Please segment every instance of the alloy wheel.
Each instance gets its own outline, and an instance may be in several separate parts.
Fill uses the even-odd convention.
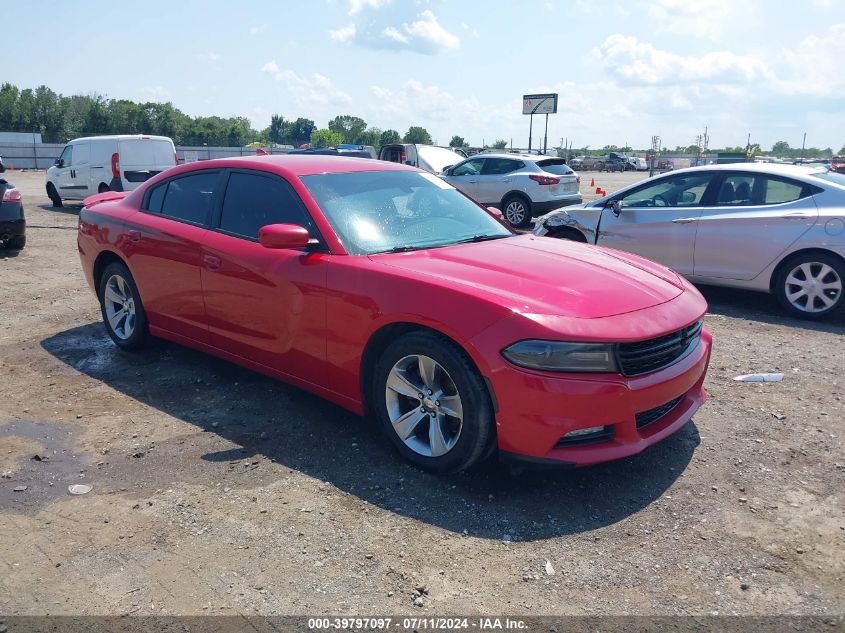
[[[515,226],[522,224],[525,219],[526,209],[524,203],[518,200],[514,200],[509,202],[505,210],[505,216],[509,223]]]
[[[401,358],[389,372],[385,388],[386,408],[393,430],[408,448],[421,455],[428,457],[439,457],[449,452],[456,444],[461,432],[464,417],[461,399],[454,382],[443,366],[428,356],[414,354]]]
[[[106,317],[109,326],[113,333],[122,340],[128,340],[134,331],[136,322],[136,315],[135,300],[130,286],[122,276],[115,274],[109,278],[106,284],[103,299]]]
[[[802,262],[793,268],[785,278],[785,295],[788,302],[799,312],[816,313],[828,311],[835,306],[841,297],[843,286],[842,280],[834,268],[823,262]]]

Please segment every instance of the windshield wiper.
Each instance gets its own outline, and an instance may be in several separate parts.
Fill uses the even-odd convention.
[[[470,243],[486,241],[510,237],[514,236],[510,234],[505,235],[499,234],[481,234],[479,235],[475,235],[471,237],[453,242],[453,244]]]
[[[371,255],[373,254],[396,253],[413,251],[418,250],[425,248],[429,248],[426,246],[398,245],[390,249],[383,250],[370,253]]]

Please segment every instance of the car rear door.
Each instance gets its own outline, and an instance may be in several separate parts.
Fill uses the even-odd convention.
[[[696,228],[701,209],[700,204],[711,193],[714,179],[713,172],[704,171],[685,174],[676,174],[648,181],[642,185],[612,198],[621,202],[622,208],[618,218],[608,206],[602,212],[597,243],[637,254],[661,263],[684,275],[693,275]]]
[[[223,172],[219,170],[200,170],[163,182],[146,192],[141,210],[127,220],[124,251],[137,284],[151,325],[183,337],[202,342],[208,342],[208,329],[201,285],[202,243],[206,234],[220,188]]]
[[[818,218],[818,209],[813,199],[811,186],[788,178],[761,173],[736,171],[723,174],[720,182],[718,199],[701,210],[695,244],[694,273],[695,277],[746,280],[753,279],[814,224]]]
[[[525,163],[521,160],[516,159],[493,157],[487,157],[484,161],[482,172],[477,177],[475,186],[476,194],[474,198],[479,202],[485,205],[499,205],[506,193],[516,188],[525,189],[528,182],[527,176],[523,175],[519,183],[514,183],[516,172],[525,167]]]
[[[306,227],[314,238],[319,239],[319,234],[302,201],[288,182],[278,175],[252,170],[228,170],[227,185],[213,222],[214,229],[206,235],[202,245],[202,282],[211,344],[224,351],[253,361],[311,383],[322,383],[325,375],[326,323],[325,305],[326,253],[308,250],[266,249],[258,241],[259,228],[271,224],[294,224]]]
[[[479,178],[484,166],[486,158],[474,157],[458,164],[447,172],[449,174],[442,176],[445,180],[474,200],[478,201],[478,186]]]

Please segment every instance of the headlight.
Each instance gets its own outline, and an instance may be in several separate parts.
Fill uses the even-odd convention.
[[[503,356],[513,363],[526,368],[562,372],[597,373],[613,373],[618,371],[614,351],[614,346],[610,344],[586,343],[576,343],[536,340],[525,340],[513,344],[502,351]]]

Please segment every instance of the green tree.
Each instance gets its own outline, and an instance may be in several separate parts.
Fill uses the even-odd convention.
[[[382,135],[382,131],[378,128],[374,127],[370,127],[362,132],[359,137],[359,144],[373,146],[376,151],[378,151],[380,147],[380,139]]]
[[[432,144],[432,138],[425,128],[417,126],[411,126],[403,138],[404,143],[427,144]]]
[[[791,149],[789,145],[786,141],[777,141],[772,147],[772,153],[778,155],[788,155]]]
[[[283,117],[279,115],[273,114],[271,117],[271,122],[269,127],[268,140],[273,143],[279,144],[283,144],[287,125]]]
[[[316,128],[314,121],[306,118],[298,118],[289,124],[285,139],[286,143],[291,144],[297,147],[305,143],[309,143],[312,135]]]
[[[843,147],[836,153],[839,155],[845,155],[845,145],[843,145]]]
[[[684,153],[693,154],[698,154],[701,152],[701,148],[697,145],[691,145],[686,147],[683,151]]]
[[[328,129],[335,132],[339,133],[343,139],[342,143],[360,144],[360,138],[367,126],[365,121],[361,118],[350,115],[339,115],[328,122]]]
[[[401,143],[402,141],[401,135],[396,131],[391,129],[387,129],[382,132],[380,136],[379,142],[379,146],[383,146],[388,144],[392,144]]]
[[[313,132],[311,136],[310,143],[313,148],[318,148],[335,147],[343,142],[343,135],[339,132],[327,129],[318,129]]]
[[[16,113],[19,91],[17,87],[5,81],[0,88],[0,130],[12,130],[17,131],[15,127]]]
[[[494,149],[505,149],[507,146],[507,141],[503,139],[498,139],[490,146]]]
[[[461,148],[466,146],[466,142],[464,138],[456,135],[452,137],[449,143],[449,147]]]

